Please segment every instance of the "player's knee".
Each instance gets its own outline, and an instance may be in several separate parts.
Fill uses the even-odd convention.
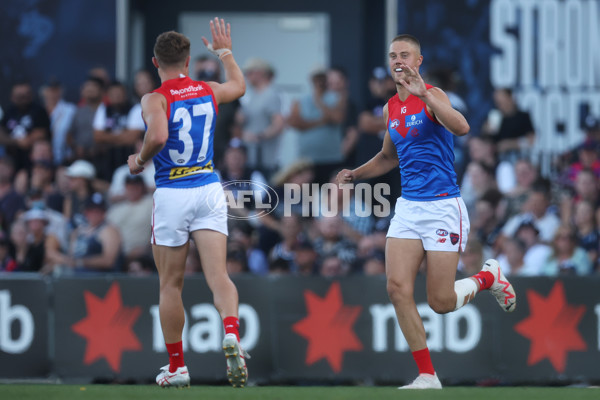
[[[390,278],[388,278],[387,283],[387,290],[390,300],[394,303],[397,301],[402,301],[406,299],[412,299],[413,295],[413,289],[412,285],[408,282],[401,280]]]
[[[443,314],[448,313],[454,310],[455,305],[451,298],[447,296],[439,295],[432,295],[428,297],[428,303],[431,309],[435,312],[439,314]]]

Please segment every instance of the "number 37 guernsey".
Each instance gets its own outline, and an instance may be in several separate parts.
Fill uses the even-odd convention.
[[[218,182],[218,177],[213,170],[213,143],[214,131],[218,108],[211,88],[204,82],[195,81],[187,77],[167,80],[154,92],[162,94],[167,100],[167,112],[169,136],[165,146],[153,159],[155,166],[155,179],[157,187],[185,188],[202,186],[214,182]]]

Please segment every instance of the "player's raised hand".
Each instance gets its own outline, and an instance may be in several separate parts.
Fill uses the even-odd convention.
[[[230,23],[225,24],[224,19],[214,18],[216,19],[210,21],[210,27],[212,38],[212,42],[209,42],[203,35],[202,40],[206,47],[214,54],[222,58],[225,52],[230,51],[232,47]]]
[[[354,181],[354,176],[353,171],[346,169],[342,169],[337,175],[336,179],[339,185],[340,184],[345,184],[350,183]]]
[[[422,78],[419,73],[417,68],[413,68],[403,63],[399,65],[405,75],[400,79],[400,83],[404,87],[413,95],[420,97],[425,95],[427,91],[426,86]]]

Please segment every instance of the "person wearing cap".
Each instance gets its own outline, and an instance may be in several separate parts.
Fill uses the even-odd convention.
[[[96,171],[94,165],[85,160],[75,160],[66,170],[66,175],[69,179],[69,191],[66,195],[63,206],[63,213],[65,217],[70,223],[73,229],[84,222],[83,212],[84,208],[84,202],[94,191],[92,182],[96,175]]]
[[[118,272],[122,272],[122,242],[119,230],[106,220],[107,203],[102,193],[95,192],[86,199],[83,205],[83,214],[86,221],[77,227],[72,234],[67,253],[62,252],[59,245],[54,241],[48,246],[49,250],[48,257],[54,268],[61,266],[76,274]]]
[[[25,226],[27,238],[24,245],[19,241],[20,245],[16,244],[16,259],[19,272],[40,272],[44,266],[45,260],[45,252],[46,230],[49,220],[44,210],[35,208],[23,213],[23,219],[25,222]]]
[[[70,149],[67,145],[67,136],[77,109],[76,105],[63,99],[63,88],[60,82],[56,79],[52,79],[41,88],[41,96],[43,100],[45,109],[50,117],[50,128],[52,144],[53,160],[56,166],[60,164],[71,157]]]
[[[273,84],[274,70],[265,60],[253,58],[247,61],[244,66],[244,71],[250,90],[240,99],[241,105],[240,112],[238,113],[242,128],[241,137],[248,149],[248,166],[260,170],[269,178],[279,165],[280,141],[285,123],[282,111],[282,102],[281,95]]]
[[[195,243],[209,288],[213,293],[215,306],[222,318],[225,334],[222,347],[225,353],[230,383],[235,387],[243,387],[247,382],[246,354],[239,344],[238,297],[237,288],[228,275],[226,267],[227,245],[227,207],[224,191],[214,170],[213,154],[214,125],[219,104],[230,102],[241,97],[245,92],[246,87],[243,74],[232,54],[231,26],[222,19],[210,20],[211,42],[203,37],[203,41],[208,50],[220,59],[224,67],[227,79],[224,83],[195,81],[189,75],[191,41],[183,34],[173,31],[164,32],[156,38],[153,61],[161,81],[160,87],[142,98],[143,117],[148,125],[141,150],[129,156],[128,163],[131,174],[138,175],[152,158],[156,169],[151,241],[160,282],[159,311],[163,336],[169,357],[169,364],[161,368],[155,380],[162,387],[185,387],[190,385],[190,374],[185,364],[182,338],[185,319],[182,297],[186,260],[191,238]]]

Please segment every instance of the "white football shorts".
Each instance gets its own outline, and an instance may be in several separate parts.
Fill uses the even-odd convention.
[[[399,197],[396,203],[395,214],[390,223],[387,236],[393,238],[421,239],[425,251],[447,251],[451,252],[464,251],[470,228],[470,224],[465,204],[461,197],[430,201],[412,201]]]
[[[190,238],[190,233],[197,230],[206,229],[228,234],[227,223],[227,207],[224,192],[219,182],[214,182],[207,185],[193,188],[167,188],[161,187],[156,189],[153,196],[154,202],[152,217],[152,228],[151,243],[164,246],[175,247],[185,244]]]

